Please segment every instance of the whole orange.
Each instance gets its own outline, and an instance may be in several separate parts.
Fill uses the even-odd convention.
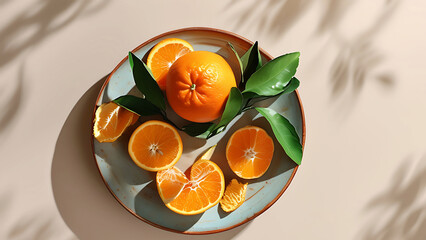
[[[168,101],[172,108],[178,115],[187,120],[194,122],[206,122],[214,120],[221,116],[229,94],[232,87],[236,87],[236,81],[232,69],[223,57],[215,53],[204,51],[195,51],[186,54],[174,62],[170,69],[167,77],[166,92]]]

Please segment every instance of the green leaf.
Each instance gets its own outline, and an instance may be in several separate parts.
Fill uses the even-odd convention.
[[[250,92],[245,92],[244,91],[243,96],[245,103],[246,106],[248,102],[251,107],[254,103],[255,103],[271,98],[276,97],[282,94],[287,94],[292,92],[296,89],[297,89],[300,84],[299,80],[297,78],[293,77],[287,85],[283,90],[283,91],[276,95],[270,96],[260,96],[254,93]]]
[[[161,90],[158,85],[149,68],[137,57],[131,52],[129,52],[129,59],[130,65],[132,69],[134,80],[137,87],[144,95],[147,100],[165,112],[166,107],[165,100]]]
[[[243,105],[243,97],[239,89],[235,87],[232,87],[230,91],[225,107],[225,108],[220,121],[217,125],[212,132],[212,136],[224,130],[225,127],[232,121],[235,116],[237,116],[241,109]]]
[[[260,96],[273,96],[278,94],[282,92],[287,85],[295,74],[299,63],[300,52],[295,52],[278,57],[265,64],[262,68],[255,72],[247,81],[245,89],[243,93],[247,92],[251,92],[256,94]]]
[[[255,72],[262,67],[262,61],[260,53],[258,47],[258,42],[256,41],[251,47],[241,58],[241,60],[243,68],[243,80],[240,85],[241,85],[242,89],[246,83],[251,76]]]
[[[130,95],[127,95],[119,97],[116,99],[112,101],[124,108],[141,116],[147,116],[160,114],[162,112],[157,107],[147,100],[145,99]]]
[[[300,83],[300,81],[295,77],[293,77],[283,90],[277,94],[272,96],[260,96],[254,93],[250,92],[245,92],[243,93],[243,97],[246,101],[246,99],[251,99],[251,103],[253,103],[268,99],[268,98],[272,98],[277,96],[283,94],[291,93],[292,92],[299,87]]]
[[[275,136],[280,144],[283,148],[286,153],[296,164],[300,165],[302,160],[303,151],[301,143],[299,138],[293,125],[283,116],[273,110],[266,108],[256,108],[257,111],[265,117],[270,124]]]
[[[228,41],[228,45],[234,54],[239,64],[241,76],[240,83],[243,81],[243,65],[241,60],[233,45],[229,42]]]
[[[208,122],[206,123],[192,123],[183,127],[182,126],[182,131],[186,132],[189,135],[193,137],[206,138],[210,134],[214,127],[215,126],[214,123]]]
[[[244,100],[250,100],[248,99],[259,97],[257,94],[251,92],[247,92],[243,91],[242,93]]]
[[[293,77],[284,89],[282,93],[280,94],[285,94],[290,93],[297,89],[299,87],[300,83],[300,81],[295,77]]]

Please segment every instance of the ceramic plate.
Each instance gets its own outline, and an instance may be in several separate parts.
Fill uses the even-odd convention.
[[[157,192],[155,181],[155,174],[141,169],[134,164],[127,152],[127,144],[132,131],[136,126],[126,131],[115,143],[100,143],[93,138],[94,156],[100,173],[107,187],[120,204],[132,214],[143,221],[160,228],[181,233],[194,234],[203,234],[219,232],[236,227],[254,218],[266,210],[282,195],[294,176],[298,167],[284,152],[274,137],[275,149],[273,160],[268,170],[261,178],[249,181],[245,203],[232,213],[224,213],[218,204],[202,214],[191,216],[184,216],[173,212],[164,205]],[[147,41],[139,46],[132,52],[137,56],[145,60],[151,48],[162,39],[174,37],[186,40],[197,50],[204,50],[218,53],[229,62],[238,77],[238,67],[226,42],[232,43],[240,55],[244,53],[252,43],[244,38],[232,33],[217,29],[203,28],[188,28],[165,33]],[[228,166],[225,155],[225,146],[231,134],[239,128],[249,125],[255,125],[263,128],[273,137],[272,131],[266,120],[254,110],[250,110],[239,116],[231,122],[226,131],[207,140],[203,140],[190,137],[183,132],[179,132],[183,141],[183,154],[176,166],[185,171],[210,146],[218,144],[211,160],[217,163],[224,173],[227,185],[232,178],[238,178]],[[104,84],[96,102],[97,106],[130,92],[136,94],[131,68],[126,56],[112,72]],[[303,146],[305,137],[305,130],[303,109],[297,91],[267,101],[261,102],[258,106],[269,107],[286,116],[295,127]],[[261,54],[264,62],[268,61],[273,58],[261,49]],[[141,123],[150,118],[140,118]]]

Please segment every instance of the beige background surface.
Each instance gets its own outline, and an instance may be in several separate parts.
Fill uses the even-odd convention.
[[[210,1],[184,0],[180,1],[44,0],[18,1],[0,0],[0,213],[0,239],[244,239],[410,239],[426,239],[426,123],[426,76],[424,61],[426,55],[425,0],[348,1],[328,0]],[[103,184],[91,157],[89,140],[91,107],[105,77],[130,50],[151,37],[169,30],[193,26],[215,27],[235,32],[259,43],[263,48],[274,56],[293,51],[302,53],[298,76],[301,81],[300,92],[305,109],[307,125],[307,139],[303,163],[290,187],[279,201],[254,221],[232,230],[214,235],[189,237],[157,229],[138,220],[123,209],[113,198]]]

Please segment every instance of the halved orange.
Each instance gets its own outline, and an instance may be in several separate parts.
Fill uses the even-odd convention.
[[[261,128],[254,126],[248,126],[235,131],[228,141],[226,149],[226,157],[229,165],[233,172],[238,176],[245,179],[253,179],[262,176],[268,169],[272,159],[274,150],[274,144],[272,138],[268,135],[266,131]]]
[[[167,74],[170,67],[178,58],[190,52],[194,51],[193,47],[186,41],[178,38],[169,38],[161,41],[157,44],[154,47],[150,52],[147,59],[147,65],[150,69],[159,86],[164,91],[166,87]]]
[[[138,120],[139,116],[119,106],[113,102],[109,102],[103,104],[98,107],[95,113],[93,132],[94,137],[100,142],[113,142],[120,137],[127,127],[133,124]]]
[[[239,183],[236,179],[232,179],[228,186],[226,187],[225,192],[222,199],[220,201],[221,208],[226,212],[230,212],[235,210],[243,204],[245,200],[246,191],[247,187],[248,184]]]
[[[133,161],[140,167],[148,171],[160,171],[171,167],[178,161],[182,154],[183,147],[181,137],[175,128],[169,124],[161,121],[154,120],[150,120],[139,126],[131,135],[128,146],[128,152]]]
[[[179,214],[186,215],[193,215],[201,213],[216,205],[220,200],[222,198],[225,186],[224,175],[220,168],[213,162],[202,157],[193,164],[190,170],[189,179],[177,168],[173,167],[173,168],[157,172],[157,178],[156,178],[158,190],[161,197],[166,206],[173,211]]]

